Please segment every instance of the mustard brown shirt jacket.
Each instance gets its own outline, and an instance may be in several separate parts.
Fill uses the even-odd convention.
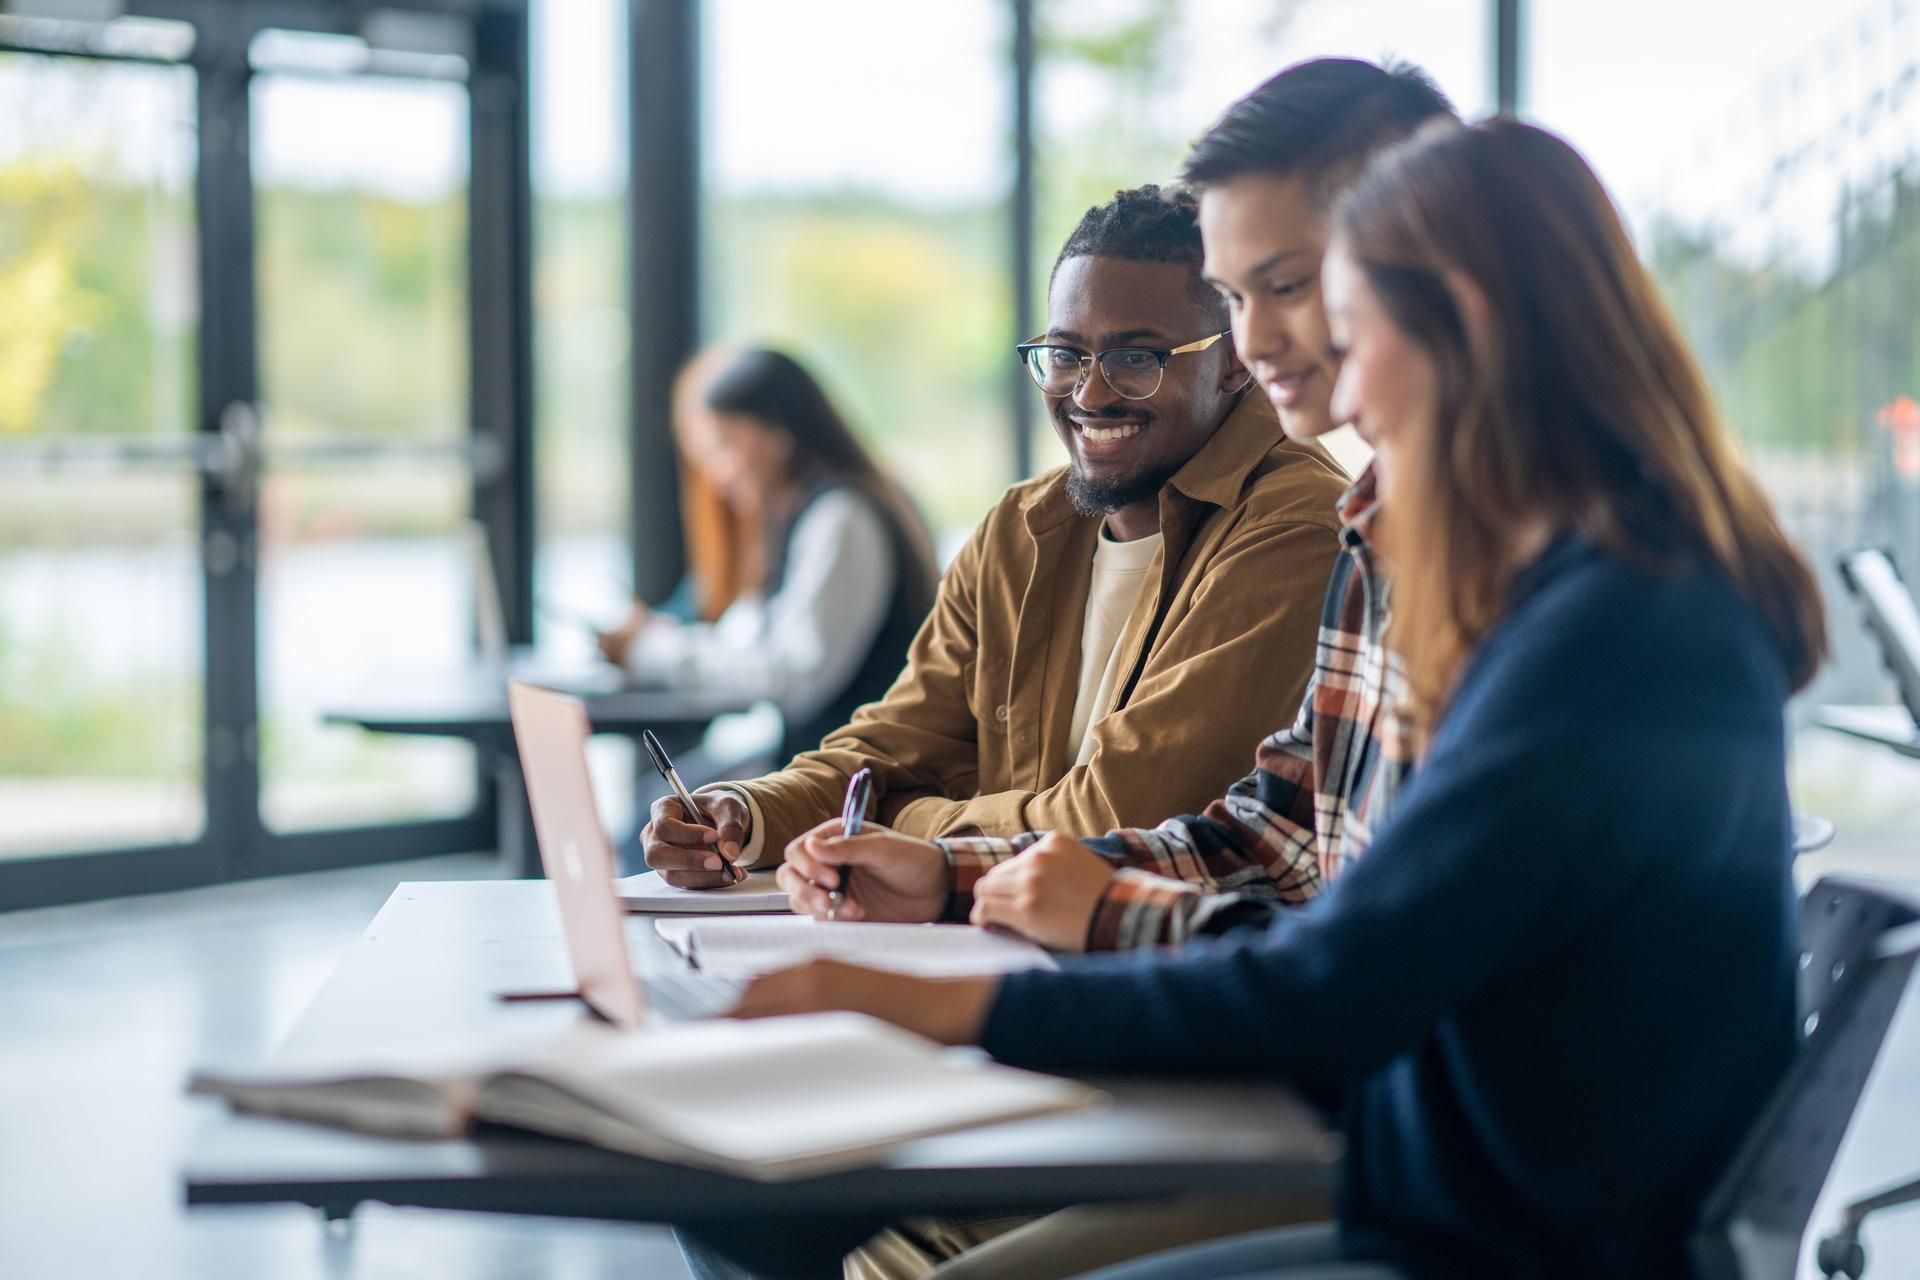
[[[1298,705],[1311,668],[1320,602],[1339,548],[1336,508],[1348,478],[1321,448],[1286,440],[1264,395],[1246,393],[1209,440],[1163,488],[1159,499],[1163,542],[1118,642],[1126,673],[1093,724],[1094,751],[1077,767],[1070,735],[1092,558],[1103,519],[1077,514],[1066,493],[1064,467],[1015,486],[996,504],[943,576],[932,612],[913,642],[904,672],[880,701],[861,706],[850,723],[776,773],[724,786],[745,794],[754,816],[743,862],[771,866],[793,838],[841,811],[849,778],[863,766],[874,771],[874,819],[912,836],[1009,835],[1032,830],[1100,831],[1154,823],[1169,813],[1196,811],[1242,774],[1247,753]]]

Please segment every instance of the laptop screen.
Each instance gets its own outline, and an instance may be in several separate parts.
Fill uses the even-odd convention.
[[[586,755],[590,723],[581,699],[514,680],[508,686],[509,707],[543,867],[555,891],[570,960],[583,1001],[622,1030],[641,1026],[648,1013],[627,951],[624,914],[613,886],[615,859],[596,809]]]

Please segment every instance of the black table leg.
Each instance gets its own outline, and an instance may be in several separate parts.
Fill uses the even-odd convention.
[[[524,778],[516,755],[508,742],[505,749],[494,751],[494,764],[496,799],[496,823],[498,854],[503,876],[510,878],[539,878],[543,874]]]

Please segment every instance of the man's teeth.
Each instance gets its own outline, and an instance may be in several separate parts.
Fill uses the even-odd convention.
[[[1087,441],[1095,443],[1106,443],[1126,439],[1138,434],[1144,429],[1142,425],[1136,423],[1123,426],[1104,428],[1098,428],[1091,426],[1082,426],[1082,435]]]

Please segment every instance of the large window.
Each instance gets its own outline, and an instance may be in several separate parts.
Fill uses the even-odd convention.
[[[811,363],[927,509],[948,546],[976,521],[1011,476],[1007,408],[1012,331],[1006,234],[1011,190],[1012,6],[1001,0],[970,0],[907,11],[881,0],[838,0],[807,6],[766,6],[746,0],[708,0],[703,9],[705,115],[704,317],[709,338],[780,343]],[[1491,80],[1489,7],[1481,0],[1418,4],[1395,0],[1302,0],[1280,5],[1241,0],[1187,6],[1164,0],[1035,0],[1034,315],[1043,314],[1045,269],[1080,213],[1124,186],[1173,180],[1186,146],[1231,100],[1290,62],[1326,52],[1419,60],[1470,113],[1487,107]],[[1033,400],[1032,455],[1042,468],[1062,457]],[[863,39],[822,40],[821,32],[862,33]]]
[[[0,813],[0,859],[113,845],[159,845],[192,840],[202,830],[202,604],[197,539],[197,475],[184,457],[193,422],[196,309],[193,190],[195,169],[194,76],[186,69],[13,52],[0,57],[0,291]]]
[[[384,737],[323,723],[326,710],[396,688],[426,672],[445,674],[471,660],[473,560],[463,534],[471,500],[467,437],[467,103],[463,83],[262,69],[252,89],[261,418],[266,465],[260,500],[260,590],[262,815],[273,829],[286,830],[465,812],[475,801],[472,749],[444,741]],[[257,64],[317,63],[331,39],[269,31],[254,42]]]
[[[1920,146],[1920,34],[1910,5],[1890,0],[1844,6],[1694,4],[1677,6],[1639,0],[1601,10],[1543,3],[1528,9],[1527,114],[1580,146],[1615,193],[1784,520],[1823,576],[1836,659],[1795,709],[1794,789],[1797,803],[1836,819],[1852,848],[1906,849],[1919,822],[1911,765],[1886,750],[1805,725],[1820,703],[1888,701],[1891,689],[1833,570],[1837,551],[1860,541],[1891,543],[1910,583],[1920,583],[1920,432],[1920,331],[1912,312],[1920,274],[1920,180],[1911,160]]]
[[[559,668],[596,662],[593,629],[618,622],[633,595],[629,539],[630,375],[627,250],[628,100],[626,0],[536,0],[532,7],[532,44],[537,506],[539,521],[535,575],[535,634],[543,656]],[[595,794],[610,831],[633,827],[637,756],[631,740],[602,735],[588,742]]]
[[[1466,114],[1479,114],[1490,108],[1490,28],[1485,0],[1297,0],[1279,5],[1260,0],[1220,0],[1202,5],[1153,0],[1040,0],[1036,7],[1036,126],[1035,315],[1044,315],[1046,273],[1061,245],[1085,210],[1110,198],[1116,190],[1148,182],[1172,184],[1188,146],[1231,102],[1289,64],[1315,56],[1400,57],[1422,65]],[[1066,461],[1051,428],[1037,410],[1030,432],[1039,466]],[[1351,460],[1365,455],[1356,440],[1337,443]]]
[[[1009,6],[998,0],[907,6],[888,0],[824,0],[803,5],[771,5],[752,0],[708,0],[703,9],[705,174],[704,319],[708,338],[780,345],[812,368],[855,427],[913,494],[948,547],[970,530],[1012,477],[1006,406],[1007,368],[1011,365],[1006,226],[1009,181]]]
[[[0,909],[485,845],[487,826],[474,751],[457,743],[377,738],[330,725],[329,714],[469,670],[476,625],[473,516],[484,515],[509,576],[515,626],[524,622],[525,509],[516,468],[532,429],[523,401],[527,325],[523,20],[511,6],[411,16],[320,0],[181,7],[193,22],[105,16],[119,6],[48,0],[0,18],[0,477]]]
[[[1200,6],[1154,0],[1041,0],[1036,8],[1038,48],[1036,166],[1040,208],[1035,231],[1048,261],[1085,209],[1110,197],[1116,188],[1174,181],[1188,145],[1234,100],[1292,62],[1319,56],[1408,59],[1425,68],[1468,115],[1488,110],[1491,78],[1487,5],[1480,0],[1410,3],[1406,0],[1300,0],[1278,5],[1261,0],[1223,0]]]
[[[586,620],[613,622],[631,595],[628,525],[629,334],[626,235],[628,81],[625,0],[542,0],[533,7],[533,167],[535,206],[536,421],[539,529],[537,632],[543,646],[585,660],[591,648]]]

